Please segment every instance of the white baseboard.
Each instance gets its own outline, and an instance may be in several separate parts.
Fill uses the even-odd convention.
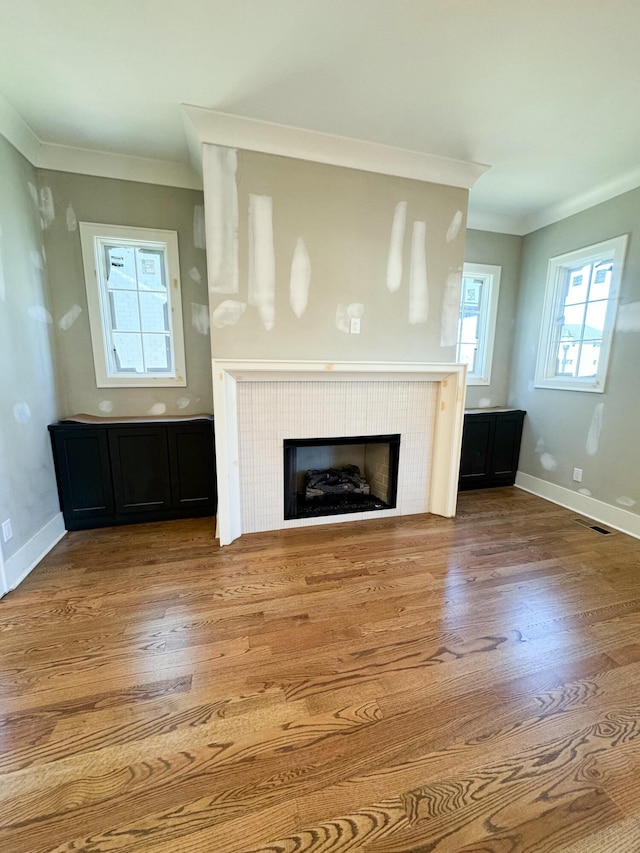
[[[515,482],[515,486],[523,490],[541,497],[636,538],[640,538],[640,515],[631,512],[560,486],[522,472],[518,471]]]
[[[48,522],[14,554],[5,561],[5,573],[7,590],[15,589],[66,533],[62,513],[58,513]]]

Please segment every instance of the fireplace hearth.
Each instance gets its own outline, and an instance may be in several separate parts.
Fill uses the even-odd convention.
[[[349,513],[376,511],[396,508],[400,434],[368,436],[345,436],[326,438],[285,439],[283,443],[284,453],[284,519],[301,519]]]

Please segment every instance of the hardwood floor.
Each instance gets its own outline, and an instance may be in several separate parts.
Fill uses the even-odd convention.
[[[17,590],[0,600],[0,850],[14,853],[90,851],[332,853],[637,853],[640,846],[640,542],[619,533],[606,537],[575,523],[575,514],[513,488],[461,493],[457,520],[418,516],[252,535],[220,551],[215,545],[210,518],[70,533]]]

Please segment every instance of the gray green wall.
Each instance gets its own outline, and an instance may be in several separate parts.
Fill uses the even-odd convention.
[[[524,238],[520,292],[516,322],[509,402],[527,411],[519,469],[523,472],[574,491],[580,490],[598,500],[640,514],[640,316],[640,188],[530,234]],[[627,331],[617,329],[614,336],[605,392],[601,394],[534,388],[534,375],[549,258],[622,234],[630,234],[621,287],[618,320],[624,320]],[[573,467],[583,468],[584,475],[581,485],[572,481]],[[587,450],[587,439],[591,433],[590,449],[596,451],[591,455]]]
[[[466,403],[467,408],[497,406],[506,406],[508,399],[509,377],[511,362],[511,355],[514,344],[514,332],[520,274],[521,258],[523,238],[519,236],[468,229],[466,233],[465,262],[501,266],[501,276],[491,376],[490,385],[467,386]]]
[[[239,289],[236,294],[210,292],[213,356],[221,358],[424,361],[451,362],[455,357],[455,346],[442,344],[442,314],[446,296],[453,299],[457,319],[468,193],[462,189],[247,151],[239,151],[237,166]],[[275,255],[275,323],[268,331],[254,306],[249,305],[236,323],[215,327],[215,311],[227,300],[248,303],[248,211],[250,194],[273,198],[273,243]],[[426,224],[426,255],[429,307],[426,323],[409,323],[409,279],[411,246],[414,220]],[[309,255],[311,274],[308,307],[299,319],[292,310],[289,299],[292,258],[299,237],[303,239]],[[387,288],[386,279],[392,224],[397,203],[408,203],[402,254],[403,266],[400,288],[393,293]],[[346,333],[336,326],[338,306],[364,305],[360,335]],[[229,207],[228,196],[207,206],[207,229],[219,228],[210,211]],[[207,205],[220,188],[204,171]],[[457,213],[459,229],[450,228]]]
[[[59,513],[58,499],[47,425],[56,420],[58,413],[52,339],[52,309],[48,295],[41,223],[46,224],[40,212],[35,169],[0,135],[0,363],[3,369],[0,384],[0,521],[11,519],[14,538],[0,545],[5,562],[20,550],[33,536]]]
[[[97,415],[193,414],[212,411],[212,392],[209,339],[206,259],[202,218],[203,194],[198,191],[52,171],[39,170],[38,177],[41,191],[50,192],[56,215],[46,232],[45,239],[61,392],[61,411],[66,416],[81,412]],[[96,388],[79,233],[77,226],[79,221],[174,230],[178,233],[183,311],[187,384],[185,388]]]

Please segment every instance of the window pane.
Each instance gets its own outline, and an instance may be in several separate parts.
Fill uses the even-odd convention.
[[[566,342],[557,345],[557,358],[555,376],[575,376],[575,372],[579,353],[579,344]]]
[[[594,267],[590,292],[590,300],[608,299],[610,295],[611,278],[613,265],[611,261],[607,261],[599,264]]]
[[[114,352],[117,371],[127,371],[144,372],[144,367],[141,338],[139,334],[128,334],[114,331],[113,336]]]
[[[584,335],[585,340],[602,339],[604,330],[608,303],[607,301],[601,301],[590,303],[587,308]]]
[[[587,264],[574,268],[567,269],[567,291],[565,299],[565,305],[573,304],[586,301],[588,296],[589,283],[591,274],[591,265]]]
[[[138,285],[141,290],[166,291],[165,277],[164,272],[164,253],[160,250],[136,249],[136,258]]]
[[[142,324],[142,331],[147,332],[168,332],[169,330],[166,294],[145,292],[139,293],[140,305],[140,313]]]
[[[171,356],[168,336],[164,335],[144,334],[143,339],[145,363],[148,371],[154,370],[159,371],[167,371],[171,369]]]
[[[582,348],[579,365],[578,376],[583,377],[587,377],[596,376],[598,365],[601,349],[600,342],[591,341],[583,343]]]
[[[462,302],[464,307],[474,308],[474,306],[479,309],[482,294],[483,282],[482,278],[477,278],[463,277],[463,287]]]
[[[585,313],[585,304],[569,306],[564,308],[563,327],[561,334],[562,338],[580,339],[582,334],[582,329]]]
[[[477,314],[470,316],[462,316],[460,323],[460,341],[466,343],[476,343],[478,339],[478,332],[479,318]]]
[[[476,346],[472,344],[460,344],[460,353],[459,358],[461,362],[467,364],[469,373],[475,373],[475,366]]]
[[[137,289],[135,265],[135,251],[132,247],[114,246],[105,246],[106,260],[106,264],[107,284],[110,289]]]
[[[116,290],[109,292],[109,299],[111,307],[111,313],[112,329],[119,331],[140,331],[140,319],[138,305],[138,298],[136,292]]]

